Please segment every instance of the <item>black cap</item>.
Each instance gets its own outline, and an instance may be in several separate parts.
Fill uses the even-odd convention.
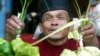
[[[40,0],[39,3],[39,12],[41,16],[46,12],[48,11],[57,10],[66,10],[71,18],[73,18],[74,17],[72,12],[70,6],[69,0]]]

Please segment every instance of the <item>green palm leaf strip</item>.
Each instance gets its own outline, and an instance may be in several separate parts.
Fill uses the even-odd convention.
[[[26,14],[28,7],[32,1],[33,0],[25,0],[24,3],[22,10],[22,12],[18,14],[18,16],[21,22],[24,22]],[[16,34],[16,37],[19,37],[21,32],[21,29],[17,29],[16,32],[17,36]],[[21,2],[23,5],[22,0],[21,1]]]

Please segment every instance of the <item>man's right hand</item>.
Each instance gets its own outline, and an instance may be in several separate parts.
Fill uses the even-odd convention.
[[[23,23],[18,19],[19,18],[13,15],[11,17],[7,19],[6,26],[6,38],[5,39],[9,41],[10,41],[16,37],[16,29],[21,29],[21,31],[24,27],[24,23]]]

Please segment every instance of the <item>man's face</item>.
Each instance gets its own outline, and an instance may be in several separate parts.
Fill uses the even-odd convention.
[[[42,23],[41,24],[43,31],[44,34],[47,35],[49,34],[55,30],[59,28],[68,23],[69,19],[68,14],[66,11],[62,10],[56,10],[52,11],[49,11],[45,13],[44,14],[42,18]],[[52,39],[56,39],[54,40],[61,39],[67,37],[67,36],[69,29],[68,27],[67,29],[65,29],[62,31],[48,38]]]

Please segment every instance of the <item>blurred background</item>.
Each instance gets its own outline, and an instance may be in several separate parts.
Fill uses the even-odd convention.
[[[3,37],[4,37],[5,33],[5,26],[6,18],[6,14],[11,12],[12,10],[12,0],[0,0],[0,38]]]

